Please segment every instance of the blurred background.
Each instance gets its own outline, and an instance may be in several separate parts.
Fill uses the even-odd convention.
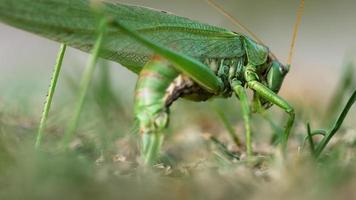
[[[275,106],[265,115],[252,115],[252,124],[254,149],[257,156],[255,165],[245,161],[244,151],[230,139],[224,120],[219,114],[224,113],[226,120],[244,141],[244,128],[240,107],[235,98],[202,103],[180,101],[172,107],[172,116],[161,158],[162,164],[153,169],[164,177],[142,171],[137,164],[139,153],[139,135],[133,129],[133,92],[137,75],[116,63],[100,61],[81,119],[77,133],[70,146],[73,151],[57,152],[57,146],[73,113],[78,85],[89,55],[71,48],[67,50],[47,127],[43,145],[45,151],[34,151],[33,143],[60,44],[0,23],[0,199],[12,199],[8,196],[22,196],[16,199],[62,199],[65,194],[67,199],[78,199],[79,195],[87,199],[98,199],[102,196],[108,199],[115,199],[118,194],[124,199],[136,199],[127,196],[157,199],[157,193],[164,199],[202,199],[233,199],[253,196],[257,199],[330,199],[351,199],[356,185],[356,142],[355,105],[351,110],[339,132],[328,146],[328,150],[318,162],[308,158],[300,158],[305,154],[310,156],[310,148],[305,142],[307,121],[312,123],[312,130],[319,128],[330,128],[336,117],[355,88],[355,77],[349,73],[349,90],[345,90],[341,83],[346,69],[356,72],[356,0],[306,0],[304,13],[298,36],[291,70],[282,86],[281,95],[296,108],[297,116],[292,138],[289,143],[291,158],[286,165],[282,164],[275,147],[276,134],[280,133],[286,115]],[[300,0],[216,0],[227,10],[263,40],[284,64],[287,60],[293,28]],[[238,32],[242,32],[203,0],[127,0],[122,2],[150,7],[167,11],[199,21],[227,28]],[[18,192],[19,187],[24,187],[23,192]],[[215,141],[215,135],[222,143]],[[340,95],[335,95],[337,91],[341,91]],[[319,136],[315,141],[321,141]]]

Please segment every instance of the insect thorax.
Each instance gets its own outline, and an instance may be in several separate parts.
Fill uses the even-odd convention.
[[[245,84],[244,73],[244,67],[246,59],[245,56],[241,56],[243,57],[225,58],[208,58],[204,59],[203,63],[207,65],[222,81],[224,84],[224,88],[220,96],[226,97],[230,97],[232,95],[231,82],[234,79],[238,80],[243,84]]]
[[[243,68],[245,60],[245,57],[237,57],[233,58],[209,58],[201,59],[201,62],[207,66],[221,79],[224,84],[223,91],[218,95],[226,98],[232,96],[231,81],[233,79],[238,79],[242,84],[246,84],[245,83],[243,72]],[[185,75],[179,75],[170,85],[166,92],[165,99],[166,105],[168,106],[174,101],[180,97],[195,101],[204,101],[214,96],[214,94],[208,92],[201,87]]]

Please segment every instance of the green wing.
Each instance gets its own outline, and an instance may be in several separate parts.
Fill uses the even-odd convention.
[[[196,22],[186,18],[177,16],[164,12],[142,7],[105,2],[100,9],[104,11],[105,15],[120,20],[120,22],[141,34],[152,41],[198,59],[211,58],[221,58],[238,57],[244,54],[243,46],[241,36],[237,34],[227,30],[209,25]],[[95,33],[98,21],[98,15],[94,13],[93,5],[87,0],[0,0],[0,21],[19,28],[23,29],[59,42],[66,43],[71,46],[82,50],[86,52],[90,51],[95,41],[96,37]],[[111,28],[106,36],[101,55],[104,58],[115,61],[127,67],[132,71],[139,72],[142,66],[149,60],[153,53],[152,51],[136,42],[130,37],[115,29]]]

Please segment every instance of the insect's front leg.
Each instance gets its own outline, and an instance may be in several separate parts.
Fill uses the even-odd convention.
[[[246,145],[247,157],[250,159],[253,153],[252,149],[251,132],[250,120],[251,116],[251,112],[250,107],[248,101],[248,97],[245,88],[243,87],[241,82],[237,80],[233,80],[232,83],[232,87],[235,93],[240,100],[241,108],[245,125],[245,135]]]
[[[285,129],[284,135],[282,139],[282,149],[286,149],[288,140],[291,129],[294,123],[295,115],[294,108],[285,100],[260,82],[258,76],[254,70],[256,68],[253,66],[248,65],[246,68],[245,73],[245,78],[247,82],[248,87],[255,91],[259,96],[283,109],[289,116]]]
[[[179,74],[168,61],[158,56],[156,56],[146,64],[140,73],[136,86],[135,93],[135,114],[140,126],[140,131],[142,135],[142,153],[143,159],[146,164],[153,164],[158,157],[163,140],[163,129],[168,125],[168,106],[166,96],[167,91],[170,85],[176,78]]]

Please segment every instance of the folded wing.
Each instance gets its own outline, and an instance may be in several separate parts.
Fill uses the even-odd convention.
[[[98,22],[98,15],[95,10],[99,10],[107,16],[120,20],[120,22],[137,31],[144,36],[152,41],[198,59],[211,58],[217,58],[238,57],[244,54],[241,37],[242,36],[230,31],[217,27],[197,22],[186,18],[173,15],[162,11],[136,6],[105,2],[98,8],[87,0],[0,0],[0,21],[19,28],[23,29],[59,42],[66,43],[71,46],[87,52],[91,50],[96,38],[96,30]],[[122,33],[118,29],[109,28],[102,50],[101,57],[115,61],[127,67],[132,71],[137,73],[153,54],[152,51],[133,40],[131,37]]]

